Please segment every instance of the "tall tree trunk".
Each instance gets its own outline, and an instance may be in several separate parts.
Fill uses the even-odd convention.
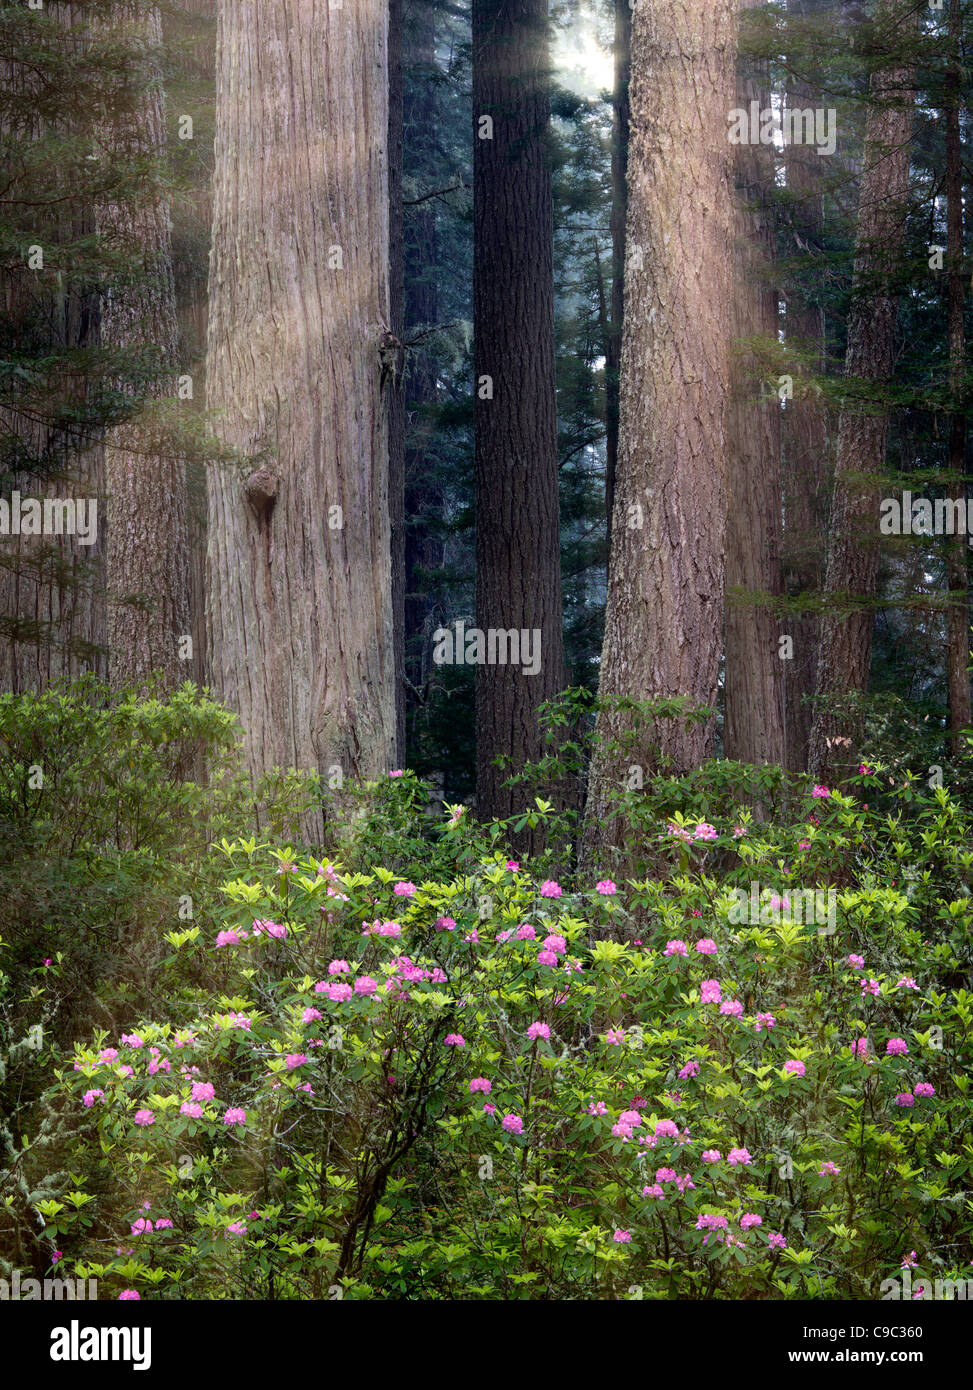
[[[785,762],[784,667],[779,645],[781,622],[770,602],[782,595],[781,536],[782,489],[780,405],[761,383],[759,340],[775,343],[778,330],[778,297],[774,274],[776,236],[771,201],[774,185],[774,155],[770,146],[743,144],[736,146],[737,205],[735,211],[733,326],[737,342],[733,357],[734,381],[729,412],[728,517],[727,521],[724,704],[724,751],[727,758],[754,764]],[[747,110],[754,99],[765,110],[771,103],[757,76],[740,71],[736,104]]]
[[[947,75],[947,97],[945,115],[946,136],[947,250],[948,257],[947,308],[951,408],[949,444],[950,500],[961,502],[965,516],[967,491],[965,480],[966,415],[960,404],[965,372],[964,292],[964,242],[962,188],[962,148],[960,122],[960,65],[961,17],[960,0],[951,0],[949,18],[950,65]],[[958,530],[948,541],[948,583],[951,599],[948,617],[948,681],[951,746],[955,757],[965,751],[965,732],[971,724],[970,663],[970,619],[967,564],[968,538]]]
[[[825,312],[807,282],[808,270],[792,278],[786,297],[785,336],[788,349],[801,363],[793,397],[786,403],[782,417],[784,514],[783,553],[785,588],[790,597],[818,595],[823,584],[826,552],[827,470],[829,439],[827,411],[815,382],[809,385],[804,375],[824,376],[827,358]],[[793,640],[793,658],[784,662],[786,703],[786,762],[790,771],[806,771],[818,648],[818,619],[814,612],[796,610],[788,614],[785,631]],[[824,179],[827,163],[812,146],[792,143],[785,148],[789,256],[811,255],[820,248],[824,225]],[[817,82],[792,76],[787,89],[786,105],[789,110],[819,108],[823,102]],[[788,13],[799,18],[813,11],[809,0],[789,0]]]
[[[732,0],[704,0],[688,7],[673,0],[653,0],[634,9],[632,30],[631,143],[629,152],[624,331],[622,348],[620,452],[600,689],[602,699],[683,696],[693,705],[715,706],[722,640],[726,525],[726,455],[731,297],[726,255],[731,226],[730,147],[725,134],[735,88]],[[609,790],[620,785],[630,764],[652,772],[664,758],[680,773],[699,765],[711,745],[712,723],[684,726],[683,720],[662,720],[636,730],[631,746],[613,753],[604,740],[632,729],[630,714],[601,711],[596,729],[601,738],[591,764],[585,826],[584,857],[613,842],[616,825],[609,811]]]
[[[405,542],[405,442],[404,349],[393,348],[393,376],[388,386],[388,452],[395,727],[393,761],[398,768],[405,763],[406,721],[405,684],[405,597],[406,575]],[[403,0],[389,0],[388,62],[389,82],[388,142],[389,162],[389,275],[390,327],[393,336],[400,344],[404,337],[403,154]]]
[[[540,634],[540,670],[528,676],[522,667],[484,661],[476,670],[477,810],[484,817],[512,815],[523,800],[503,781],[545,751],[536,707],[562,689],[563,658],[553,313],[553,215],[549,150],[547,0],[473,0],[474,218],[476,614],[479,630],[516,630]],[[512,760],[509,768],[493,766],[501,755]]]
[[[208,623],[211,669],[218,691],[241,716],[252,773],[286,765],[342,777],[374,777],[389,768],[395,732],[386,398],[396,355],[389,351],[389,264],[387,10],[380,0],[347,0],[341,9],[315,0],[223,0],[219,19],[216,158],[207,371],[207,404],[220,413],[222,438],[250,459],[247,483],[230,467],[209,470]]]
[[[629,95],[631,44],[631,0],[614,0],[614,84],[612,100],[611,173],[612,183],[612,204],[610,222],[612,247],[611,305],[606,350],[605,378],[606,400],[606,485],[607,545],[610,558],[615,486],[618,459],[620,367],[624,304],[625,229],[627,206],[627,162],[630,133],[630,114]]]
[[[172,376],[164,376],[150,388],[142,411],[108,432],[105,445],[106,488],[108,493],[107,562],[109,678],[114,687],[143,683],[153,673],[160,673],[166,688],[172,690],[193,674],[184,639],[190,636],[190,567],[185,463],[160,450],[152,405],[163,396],[175,394]],[[169,201],[160,182],[145,180],[137,196],[98,208],[97,229],[106,244],[138,253],[139,271],[110,283],[102,304],[102,343],[118,350],[149,349],[158,354],[159,366],[170,374],[176,367],[177,326],[172,265]],[[112,26],[145,47],[142,63],[108,115],[104,134],[105,157],[113,160],[164,159],[166,145],[165,104],[160,65],[162,30],[159,9],[121,2],[113,11]]]
[[[832,778],[844,756],[832,739],[851,736],[836,723],[828,701],[847,692],[865,692],[868,683],[877,570],[879,511],[890,415],[880,396],[893,374],[898,296],[895,285],[908,205],[914,77],[911,56],[904,56],[873,72],[866,130],[844,376],[852,391],[873,399],[844,404],[839,422],[825,589],[831,604],[821,619],[815,707],[808,766],[818,779]],[[903,18],[901,0],[882,0],[875,24],[880,42],[902,45],[912,40],[912,29],[894,21]]]

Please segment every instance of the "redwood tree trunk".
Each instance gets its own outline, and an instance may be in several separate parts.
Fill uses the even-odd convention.
[[[175,394],[172,376],[163,376],[150,388],[145,405],[134,417],[106,433],[105,465],[108,500],[107,571],[109,679],[115,687],[142,683],[153,673],[160,673],[168,690],[193,676],[193,662],[184,640],[190,636],[190,567],[185,464],[160,447],[151,405],[162,396]],[[110,284],[103,298],[101,326],[103,346],[123,350],[147,348],[158,354],[159,366],[171,373],[175,368],[178,336],[172,268],[169,202],[162,185],[146,179],[138,196],[97,209],[97,230],[107,245],[139,253],[138,271]],[[166,144],[165,105],[159,57],[163,37],[159,9],[123,2],[113,12],[112,25],[147,47],[130,89],[121,93],[104,129],[105,157],[114,160],[163,159]]]
[[[476,615],[478,628],[540,632],[540,671],[529,676],[518,666],[482,663],[476,671],[477,811],[483,817],[512,815],[524,796],[502,785],[506,778],[545,751],[536,707],[562,689],[563,659],[553,312],[553,223],[551,175],[547,144],[549,122],[547,0],[473,0],[475,437]],[[511,768],[493,766],[500,755],[511,759]],[[492,138],[481,138],[489,129],[482,118],[492,119]]]
[[[612,202],[610,223],[612,243],[611,301],[606,349],[605,380],[606,400],[606,500],[608,553],[610,558],[615,486],[618,458],[620,370],[622,332],[624,313],[624,268],[627,201],[627,161],[630,132],[629,84],[630,80],[631,16],[630,0],[614,0],[614,87],[612,101],[612,133],[611,156]]]
[[[811,732],[809,768],[819,780],[831,777],[847,756],[829,740],[850,735],[838,727],[827,701],[846,692],[864,692],[868,684],[877,571],[880,499],[890,412],[881,404],[881,391],[893,375],[898,294],[894,282],[903,240],[909,193],[910,143],[914,99],[912,66],[906,58],[876,71],[872,77],[858,215],[852,295],[847,334],[845,382],[864,399],[844,405],[839,422],[827,568],[825,586],[830,605],[821,618],[816,690],[818,698]],[[894,42],[902,43],[902,29],[893,26],[894,7],[886,0],[876,20]]]
[[[782,413],[784,514],[783,555],[785,589],[791,598],[818,596],[824,579],[827,527],[827,486],[829,439],[827,410],[812,378],[826,374],[826,327],[824,309],[816,299],[818,274],[805,268],[803,279],[796,275],[787,286],[785,326],[786,345],[801,366],[794,374],[794,393]],[[786,703],[786,762],[790,771],[806,771],[818,650],[818,617],[813,611],[796,609],[788,613],[785,629],[793,641],[793,657],[784,663]],[[818,155],[813,146],[794,143],[785,148],[788,219],[787,256],[807,259],[820,248],[824,225],[823,187],[830,161]],[[819,86],[795,76],[790,79],[785,101],[788,109],[814,109],[823,105]],[[788,15],[800,16],[813,12],[808,0],[789,0]],[[807,283],[813,272],[816,285]]]
[[[778,329],[778,298],[774,272],[776,238],[771,200],[774,184],[773,148],[754,144],[736,146],[737,196],[735,214],[733,324],[736,340],[733,357],[734,379],[729,415],[729,459],[726,582],[724,705],[724,751],[727,758],[753,764],[785,762],[784,670],[779,644],[781,622],[772,604],[783,592],[781,559],[782,539],[781,424],[779,403],[761,382],[759,340],[775,343]],[[765,110],[770,104],[769,94],[754,77],[740,74],[736,104],[746,110],[753,99]]]
[[[609,702],[619,697],[684,696],[694,705],[715,706],[722,640],[726,525],[726,462],[731,298],[726,256],[731,226],[730,147],[724,135],[735,89],[733,7],[729,0],[709,0],[689,7],[672,0],[651,0],[633,11],[624,330],[622,347],[620,446],[600,693]],[[630,749],[614,754],[601,742],[591,764],[584,853],[611,842],[615,827],[608,813],[608,794],[633,764],[651,772],[664,757],[678,773],[698,766],[711,746],[712,726],[664,720],[640,730]],[[603,737],[631,728],[630,716],[602,710],[597,731]]]
[[[387,8],[377,0],[346,0],[341,9],[318,0],[223,0],[219,22],[216,157],[206,392],[225,441],[250,458],[243,475],[231,468],[211,468],[209,481],[208,614],[210,666],[219,693],[241,716],[251,771],[257,775],[277,765],[317,771],[328,777],[375,777],[388,769],[395,737],[387,422],[389,295]]]

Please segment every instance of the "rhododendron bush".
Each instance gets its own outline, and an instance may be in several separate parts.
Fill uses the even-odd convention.
[[[44,1105],[70,1133],[71,1196],[43,1202],[47,1233],[79,1273],[146,1298],[872,1298],[905,1261],[929,1277],[966,1278],[973,1256],[970,941],[971,827],[945,789],[894,799],[864,766],[860,797],[809,786],[789,825],[755,825],[748,814],[659,817],[651,850],[658,871],[643,880],[559,874],[549,857],[514,859],[450,807],[434,850],[394,869],[239,839],[218,848],[225,865],[220,914],[170,931],[166,1002],[155,1018],[133,1018],[116,1037],[101,1031],[60,1065]],[[796,885],[837,886],[832,922],[805,924],[787,910]],[[412,810],[418,784],[406,773],[380,792]],[[756,921],[733,911],[760,883]]]

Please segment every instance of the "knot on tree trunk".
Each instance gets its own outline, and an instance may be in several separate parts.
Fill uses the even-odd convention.
[[[268,520],[275,504],[279,479],[267,466],[261,466],[247,478],[244,490],[247,501],[259,521]]]

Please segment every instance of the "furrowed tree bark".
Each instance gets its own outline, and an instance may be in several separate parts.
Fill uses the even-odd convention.
[[[104,447],[108,502],[107,571],[109,679],[115,688],[142,684],[155,672],[170,691],[194,674],[185,639],[190,636],[190,567],[185,464],[165,451],[151,404],[175,392],[171,374],[149,385],[145,406],[131,419],[108,431]],[[147,176],[138,196],[97,209],[97,230],[106,243],[139,252],[138,273],[114,279],[103,296],[101,326],[103,345],[117,350],[147,348],[158,354],[159,367],[170,373],[176,368],[177,328],[172,262],[169,200],[161,183]],[[145,49],[127,90],[120,91],[105,124],[103,157],[110,160],[164,159],[166,137],[165,104],[160,65],[162,30],[159,9],[124,2],[115,8],[112,24]]]
[[[910,57],[902,57],[875,71],[870,82],[871,103],[867,117],[844,377],[861,398],[844,405],[839,421],[825,590],[830,602],[821,619],[815,708],[810,741],[809,769],[819,781],[833,778],[849,755],[832,740],[852,736],[839,727],[827,702],[847,692],[865,692],[868,682],[877,569],[879,512],[890,416],[881,394],[893,374],[898,296],[895,284],[909,198],[910,141],[914,100],[914,74]],[[910,25],[893,23],[903,13],[901,3],[884,0],[876,19],[876,31],[892,46],[911,42]]]
[[[732,361],[734,378],[729,410],[728,515],[727,523],[724,703],[724,751],[727,758],[753,764],[785,762],[784,670],[780,652],[781,622],[772,604],[783,593],[782,548],[781,412],[778,400],[761,381],[760,340],[775,344],[778,330],[778,296],[774,273],[776,234],[771,200],[774,184],[774,155],[770,146],[742,144],[735,147],[736,185],[733,309],[733,326],[736,342]],[[752,99],[769,109],[769,91],[761,90],[763,74],[740,71],[736,105],[748,110]]]
[[[318,771],[336,786],[336,776],[372,778],[388,770],[394,747],[395,725],[388,472],[387,399],[398,355],[390,349],[387,10],[379,0],[347,0],[339,10],[322,0],[223,0],[218,25],[216,155],[207,368],[207,404],[221,415],[220,434],[249,460],[242,471],[212,467],[209,475],[208,626],[210,666],[218,692],[241,716],[249,765],[255,777],[278,765]]]
[[[951,410],[949,444],[950,500],[960,503],[965,517],[967,493],[965,466],[966,415],[961,402],[965,372],[963,178],[962,145],[960,123],[960,59],[961,19],[960,0],[951,0],[949,15],[950,68],[947,74],[946,135],[947,253],[948,257],[947,308]],[[960,756],[966,748],[965,732],[971,724],[970,659],[970,619],[967,562],[968,539],[959,529],[948,541],[948,575],[949,595],[947,668],[951,750],[954,756]]]
[[[726,466],[731,290],[726,258],[731,226],[730,149],[726,132],[735,90],[733,5],[727,0],[710,0],[688,7],[671,0],[652,0],[633,11],[624,328],[621,360],[620,449],[600,691],[603,699],[683,696],[694,705],[715,706],[722,640],[726,526]],[[632,763],[651,773],[665,758],[677,773],[698,766],[711,746],[712,724],[684,726],[684,721],[660,720],[639,731],[631,749],[612,754],[603,740],[631,729],[631,716],[602,709],[596,726],[600,740],[590,768],[583,851],[585,859],[612,842],[617,828],[609,811],[609,789],[619,787]]]
[[[549,123],[547,5],[544,0],[473,0],[475,441],[476,617],[478,628],[539,632],[541,647],[540,670],[530,677],[516,665],[481,663],[476,669],[477,811],[482,817],[509,816],[525,802],[524,793],[502,786],[507,778],[546,751],[536,708],[562,689],[563,659],[553,313],[553,222],[551,176],[547,144]],[[509,768],[493,766],[501,755],[512,760]]]
[[[790,598],[818,595],[823,584],[827,544],[828,414],[814,377],[825,376],[827,363],[826,316],[807,273],[793,277],[787,288],[784,328],[787,347],[800,363],[793,398],[787,401],[782,416],[784,513],[783,554],[785,589]],[[784,628],[793,641],[793,658],[785,662],[786,764],[792,772],[806,771],[818,650],[818,618],[814,612],[796,610],[789,612]],[[824,227],[824,178],[828,163],[813,146],[791,143],[784,154],[788,209],[787,243],[789,255],[811,255],[820,248]],[[792,76],[786,94],[787,109],[816,109],[823,104],[817,84]],[[800,17],[813,12],[808,0],[789,0],[788,14]]]

